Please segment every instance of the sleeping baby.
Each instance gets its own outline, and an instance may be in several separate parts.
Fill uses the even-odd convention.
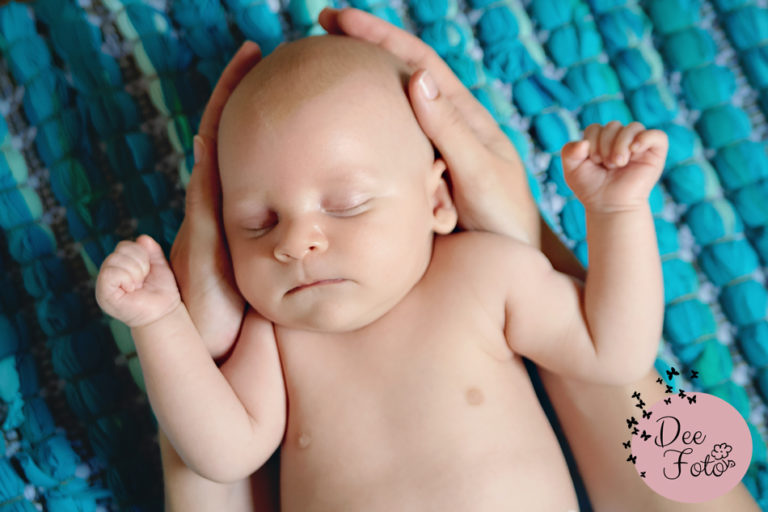
[[[458,220],[445,175],[451,171],[421,130],[406,95],[410,66],[378,47],[349,37],[313,36],[280,47],[249,72],[229,97],[219,125],[218,159],[222,191],[222,218],[236,283],[248,305],[232,356],[218,368],[193,325],[161,247],[147,235],[121,242],[100,266],[95,295],[102,310],[131,327],[151,406],[160,425],[187,466],[216,482],[235,482],[252,474],[280,447],[281,509],[289,511],[450,511],[576,510],[577,500],[565,460],[524,367],[522,356],[553,372],[588,381],[618,384],[636,382],[652,368],[661,334],[664,289],[648,196],[663,168],[667,147],[666,135],[638,124],[590,125],[581,141],[567,144],[562,151],[566,179],[586,209],[590,266],[585,284],[557,272],[540,251],[519,240],[483,232],[453,232]]]

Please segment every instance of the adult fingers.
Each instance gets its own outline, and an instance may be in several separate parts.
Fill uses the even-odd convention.
[[[261,58],[261,51],[258,45],[251,41],[246,41],[240,47],[223,71],[210,97],[200,122],[198,133],[211,140],[216,140],[219,122],[224,105],[237,85],[252,67],[258,63]]]
[[[326,8],[319,19],[325,28],[376,44],[407,63],[413,70],[428,69],[443,95],[447,97],[464,118],[469,126],[484,143],[495,150],[500,141],[503,149],[506,138],[491,115],[474,97],[440,56],[429,46],[416,36],[395,26],[388,22],[364,11],[352,8],[348,8],[338,11]]]
[[[411,77],[409,84],[409,94],[414,112],[421,128],[437,148],[447,165],[453,181],[474,181],[483,171],[487,172],[489,166],[485,165],[488,155],[488,149],[484,147],[458,110],[447,97],[441,94],[430,74],[425,70],[420,70]]]

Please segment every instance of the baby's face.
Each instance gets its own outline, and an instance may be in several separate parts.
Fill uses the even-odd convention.
[[[342,83],[301,104],[289,114],[277,117],[261,116],[245,108],[232,111],[220,130],[219,157],[223,196],[223,220],[237,284],[245,299],[262,315],[279,325],[313,331],[340,332],[355,330],[374,321],[395,306],[421,278],[430,263],[434,231],[450,232],[455,222],[448,229],[435,220],[433,192],[445,166],[441,160],[435,160],[432,146],[418,125],[404,93],[378,85],[363,72],[346,77]]]

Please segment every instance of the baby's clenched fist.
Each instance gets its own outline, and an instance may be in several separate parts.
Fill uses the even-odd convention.
[[[606,125],[592,124],[584,130],[583,140],[567,143],[561,151],[564,174],[567,183],[588,211],[614,212],[646,207],[651,190],[662,174],[668,149],[668,138],[664,132],[656,129],[646,130],[642,124],[635,122],[625,126],[615,120]]]
[[[175,278],[159,244],[147,235],[140,235],[135,242],[125,241],[119,242],[114,251],[103,262],[96,280],[95,295],[98,304],[104,312],[131,327],[140,327],[160,319],[172,312],[182,303]]]

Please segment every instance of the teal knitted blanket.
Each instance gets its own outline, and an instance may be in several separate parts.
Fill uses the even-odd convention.
[[[258,42],[266,56],[282,41],[324,32],[314,22],[322,7],[354,5],[415,33],[433,47],[495,118],[523,156],[534,195],[545,218],[586,266],[585,210],[564,182],[558,150],[591,123],[638,121],[669,134],[670,150],[665,173],[651,196],[665,281],[664,337],[656,363],[661,372],[670,365],[701,372],[697,381],[677,381],[683,388],[715,394],[732,404],[747,421],[753,438],[753,460],[743,482],[768,511],[768,473],[765,441],[768,388],[768,322],[765,266],[768,262],[768,158],[765,145],[768,108],[768,14],[761,0],[354,0],[348,3],[317,0],[38,0],[0,6],[0,353],[0,511],[162,510],[162,486],[155,424],[143,388],[141,372],[128,328],[102,315],[92,295],[96,271],[119,240],[147,233],[160,242],[168,253],[183,216],[184,192],[192,166],[192,139],[208,96],[227,62],[245,38]]]

